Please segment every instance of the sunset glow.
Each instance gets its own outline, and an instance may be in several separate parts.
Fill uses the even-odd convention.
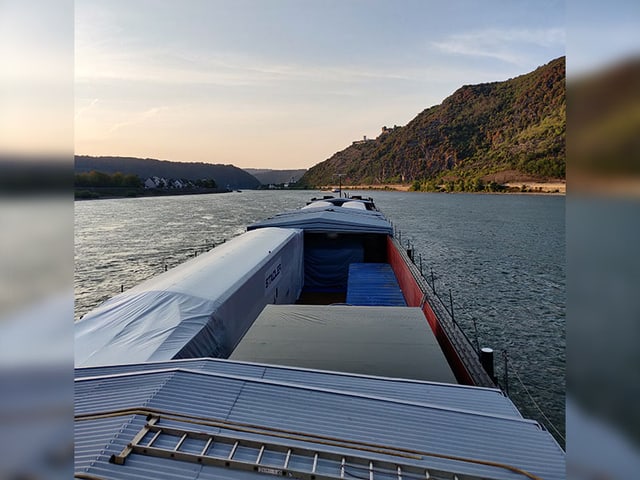
[[[76,79],[75,148],[77,154],[137,156],[182,161],[229,163],[242,167],[283,168],[305,168],[321,162],[359,137],[377,137],[383,125],[404,125],[426,107],[437,104],[464,84],[504,80],[530,71],[564,53],[563,2],[535,2],[535,9],[522,4],[459,2],[450,4],[418,1],[401,2],[363,1],[302,2],[283,0],[269,2],[257,1],[130,2],[90,0],[76,3]]]

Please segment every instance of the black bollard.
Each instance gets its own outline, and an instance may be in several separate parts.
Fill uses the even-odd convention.
[[[482,366],[489,376],[493,379],[494,377],[494,356],[493,349],[485,347],[480,350],[480,361]]]

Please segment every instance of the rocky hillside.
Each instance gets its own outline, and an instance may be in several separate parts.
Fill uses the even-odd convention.
[[[185,163],[145,158],[125,157],[107,157],[75,156],[75,173],[95,171],[111,174],[118,172],[137,175],[142,179],[155,176],[167,179],[185,179],[189,180],[214,179],[217,185],[222,188],[228,187],[233,189],[240,188],[250,189],[259,187],[261,183],[253,176],[241,169],[232,165],[228,165],[201,163]]]
[[[424,110],[405,126],[386,129],[375,139],[357,142],[308,170],[300,182],[309,187],[336,184],[335,173],[344,173],[343,184],[349,185],[395,183],[414,183],[415,188],[431,190],[444,183],[454,183],[463,190],[477,190],[501,172],[510,172],[510,180],[517,180],[518,175],[528,179],[565,178],[565,141],[566,119],[565,84],[565,57],[560,57],[530,73],[506,81],[463,86],[439,105]]]

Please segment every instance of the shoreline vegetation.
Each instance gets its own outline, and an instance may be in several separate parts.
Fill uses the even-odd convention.
[[[235,192],[241,191],[228,187],[220,188],[214,178],[194,180],[180,179],[149,178],[144,181],[137,175],[118,172],[111,174],[95,171],[84,173],[76,173],[74,184],[74,196],[76,200],[91,200],[98,199],[188,195]],[[443,178],[438,182],[423,180],[417,180],[412,183],[389,183],[342,185],[342,190],[373,190],[460,193],[553,194],[566,195],[566,179],[536,178],[532,176],[524,176],[517,172],[505,171],[497,174],[488,175],[481,179],[467,179],[452,176]],[[295,185],[281,184],[265,186],[261,184],[260,189],[300,189],[336,192],[340,187],[334,184],[317,186],[312,188],[306,185]]]
[[[168,196],[193,195],[220,193],[233,193],[233,190],[213,188],[173,190],[155,189],[141,189],[137,190],[127,189],[117,189],[111,188],[103,190],[99,188],[87,189],[75,189],[75,200],[90,200]],[[496,194],[526,194],[549,195],[566,195],[566,181],[556,182],[507,182],[500,191],[455,191],[437,190],[430,193],[473,193]],[[419,190],[414,190],[412,184],[376,184],[372,185],[356,185],[342,186],[342,191],[356,190],[360,191],[365,190],[381,191],[426,192]],[[315,188],[308,188],[304,190],[318,190],[330,193],[339,186],[328,185]]]
[[[483,188],[465,190],[445,185],[439,185],[432,189],[417,188],[416,184],[400,184],[394,183],[367,185],[343,185],[341,190],[386,190],[423,192],[442,193],[496,193],[517,194],[521,193],[542,194],[566,195],[566,180],[558,180],[551,182],[529,182],[523,181],[519,182],[513,181],[507,182],[503,184],[497,184],[489,189]],[[331,190],[339,188],[338,185],[326,185],[328,186],[317,187],[321,190]]]
[[[94,188],[89,189],[83,188],[76,188],[74,191],[74,200],[94,200],[124,198],[133,198],[150,197],[171,196],[194,195],[217,193],[231,193],[233,190],[214,188],[191,189],[175,190],[153,189],[140,189]]]
[[[198,194],[213,193],[222,193],[233,190],[229,188],[219,188],[214,179],[208,178],[193,181],[185,179],[172,179],[168,180],[157,177],[149,178],[144,181],[136,174],[117,172],[112,174],[93,170],[92,171],[76,173],[74,180],[74,197],[78,200],[84,200],[108,198],[125,198]]]

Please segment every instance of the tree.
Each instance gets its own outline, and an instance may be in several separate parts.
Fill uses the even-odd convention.
[[[77,187],[91,187],[95,188],[100,187],[132,187],[136,188],[141,187],[142,183],[139,177],[134,174],[128,174],[126,175],[120,172],[117,172],[111,175],[101,172],[95,171],[91,171],[87,173],[77,173],[75,176],[74,185]]]

